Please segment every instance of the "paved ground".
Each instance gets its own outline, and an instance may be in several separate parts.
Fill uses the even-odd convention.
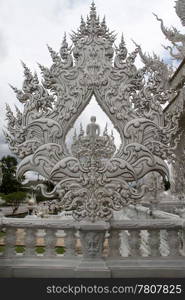
[[[1,207],[0,210],[4,216],[6,216],[11,215],[13,211],[12,208],[13,207]],[[28,210],[26,205],[21,205],[16,212],[16,214],[19,214],[26,213]]]

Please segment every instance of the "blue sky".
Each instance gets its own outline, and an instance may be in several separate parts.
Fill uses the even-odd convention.
[[[50,67],[51,61],[46,45],[47,43],[58,52],[65,31],[69,40],[70,31],[78,29],[81,14],[85,17],[88,14],[91,1],[85,0],[0,0],[0,157],[5,154],[8,154],[8,146],[4,143],[4,139],[2,133],[2,128],[6,125],[5,116],[5,105],[6,101],[13,108],[15,104],[21,107],[13,92],[8,85],[8,82],[20,89],[22,85],[23,75],[20,59],[24,61],[32,71],[38,71],[37,62]],[[168,44],[165,40],[158,23],[152,14],[154,12],[160,16],[168,27],[172,25],[184,32],[184,30],[174,10],[175,0],[169,0],[96,0],[97,11],[101,18],[106,15],[107,24],[110,29],[115,31],[118,35],[117,45],[119,42],[122,31],[123,33],[130,53],[134,48],[131,39],[133,39],[142,46],[143,50],[150,53],[154,52],[169,61],[168,53],[162,48],[161,44]]]

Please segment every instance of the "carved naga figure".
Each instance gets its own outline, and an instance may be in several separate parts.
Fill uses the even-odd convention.
[[[172,120],[165,119],[161,105],[170,100],[167,86],[165,92],[161,87],[161,82],[157,76],[146,76],[149,65],[139,70],[135,65],[135,60],[140,50],[138,46],[130,55],[127,50],[123,36],[119,45],[114,47],[115,37],[114,33],[110,32],[106,24],[105,18],[100,22],[93,1],[86,23],[82,17],[78,32],[73,32],[71,36],[73,44],[69,48],[65,34],[59,54],[48,46],[53,63],[50,68],[39,65],[44,79],[41,84],[36,74],[32,74],[28,67],[23,63],[25,79],[21,90],[12,87],[18,99],[24,106],[23,111],[14,116],[11,110],[7,105],[8,130],[5,134],[11,151],[21,159],[17,172],[18,177],[30,170],[37,172],[53,183],[54,189],[49,193],[44,185],[37,186],[46,198],[57,198],[61,209],[72,211],[74,219],[111,220],[113,210],[119,210],[124,206],[139,201],[143,196],[147,187],[141,183],[141,178],[154,171],[159,173],[165,178],[169,176],[168,169],[165,160],[171,156],[173,146],[170,141],[176,142],[175,136],[178,129],[178,114],[174,115]],[[89,102],[93,95],[102,109],[110,119],[119,133],[122,141],[120,148],[116,152],[113,135],[109,137],[106,127],[102,137],[98,126],[92,118],[85,137],[82,126],[79,136],[74,136],[72,148],[68,149],[66,145],[66,135]]]
[[[166,38],[172,43],[172,47],[170,46],[166,46],[168,47],[163,46],[164,48],[170,52],[171,57],[177,60],[183,60],[185,57],[185,35],[181,33],[174,27],[170,28],[166,28],[162,19],[160,18],[155,14],[154,15],[156,18],[161,24],[161,29]],[[183,0],[178,0],[176,1],[176,5],[175,7],[177,15],[181,20],[182,25],[185,26],[185,1]]]

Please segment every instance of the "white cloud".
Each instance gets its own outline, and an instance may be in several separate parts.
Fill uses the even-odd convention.
[[[64,32],[70,33],[79,27],[81,13],[85,18],[89,10],[91,1],[83,0],[34,0],[30,1],[20,0],[0,0],[0,17],[1,21],[0,30],[0,136],[2,136],[2,128],[5,123],[5,102],[8,102],[13,109],[13,104],[18,104],[14,94],[7,84],[10,83],[18,87],[22,87],[22,68],[20,63],[20,59],[26,62],[32,70],[38,70],[36,62],[46,65],[50,65],[51,61],[46,46],[47,43],[58,51],[61,43]],[[118,34],[117,45],[121,34],[123,32],[130,52],[134,49],[131,39],[134,39],[147,52],[155,52],[163,57],[167,54],[160,44],[165,44],[164,37],[160,29],[160,25],[151,13],[154,12],[164,19],[165,24],[169,26],[173,25],[183,32],[185,32],[175,12],[174,5],[176,1],[170,0],[128,0],[96,0],[97,11],[101,18],[106,15],[107,24],[111,30],[115,30]],[[0,146],[0,154],[7,149],[3,141]]]

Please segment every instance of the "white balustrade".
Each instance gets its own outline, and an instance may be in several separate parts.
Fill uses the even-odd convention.
[[[185,255],[185,236],[184,232],[185,228],[185,221],[182,219],[164,220],[160,219],[144,220],[136,219],[138,220],[129,220],[113,221],[109,223],[106,223],[106,227],[99,228],[97,224],[92,225],[91,232],[94,225],[96,227],[93,232],[98,234],[102,233],[104,243],[109,250],[107,253],[107,257],[117,259],[131,259],[135,257],[142,257],[143,260],[146,257],[177,257]],[[43,256],[46,257],[57,257],[56,250],[58,236],[57,231],[61,230],[65,233],[62,238],[64,249],[64,258],[71,258],[77,256],[76,246],[77,238],[79,239],[77,232],[79,229],[79,222],[70,221],[66,222],[59,220],[46,220],[42,219],[34,220],[27,219],[5,218],[4,217],[0,219],[0,227],[5,229],[6,234],[4,239],[5,247],[3,255],[1,255],[1,260],[4,257],[11,257],[16,256],[16,233],[18,228],[24,228],[25,234],[24,241],[24,245],[25,250],[23,254],[24,258],[29,257],[39,258],[36,251],[36,246],[40,245],[37,241],[39,234],[38,235],[39,230],[44,230],[44,234],[42,234],[44,251]],[[107,231],[106,237],[104,233],[106,229]],[[125,241],[124,247],[122,246]],[[84,229],[82,228],[82,234]]]

